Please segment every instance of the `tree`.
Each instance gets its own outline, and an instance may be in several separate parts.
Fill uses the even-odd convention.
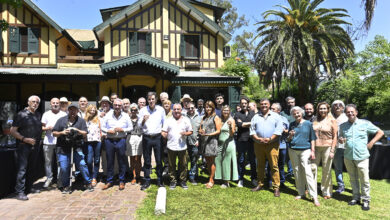
[[[1,5],[2,3],[6,3],[10,5],[15,8],[20,7],[22,4],[23,0],[0,0]],[[6,31],[8,29],[9,25],[7,21],[3,19],[1,20],[0,21],[0,27],[1,31]]]
[[[346,60],[349,56],[353,55],[354,47],[349,35],[340,25],[351,25],[341,18],[348,16],[346,9],[337,9],[317,8],[325,0],[288,0],[289,7],[278,5],[281,10],[269,10],[263,13],[264,21],[259,22],[255,39],[259,41],[255,52],[256,68],[261,75],[261,81],[266,85],[275,79],[278,90],[283,77],[288,77],[298,82],[299,94],[298,101],[302,104],[313,99],[320,76],[332,77],[339,71],[344,69]]]
[[[374,12],[377,0],[362,0],[362,4],[364,5],[365,11],[365,19],[364,26],[367,31],[370,28],[371,24],[374,14]]]

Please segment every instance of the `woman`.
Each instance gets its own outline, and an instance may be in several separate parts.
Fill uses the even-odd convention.
[[[131,181],[132,186],[140,181],[141,161],[142,151],[143,153],[142,146],[142,129],[138,124],[138,115],[137,117],[138,112],[138,108],[137,104],[133,103],[130,106],[130,118],[132,122],[133,128],[128,137],[129,137],[126,142],[126,155],[130,156],[130,171],[132,174],[133,178]]]
[[[95,105],[88,105],[86,112],[85,119],[87,126],[88,130],[87,139],[87,147],[88,151],[87,156],[87,162],[89,173],[92,178],[91,184],[94,188],[97,184],[97,176],[99,171],[101,151],[101,138],[102,136],[100,120],[99,120],[97,108]]]
[[[163,107],[165,111],[166,117],[166,119],[172,116],[172,112],[171,105],[172,104],[170,100],[166,100],[162,103],[163,105]]]
[[[221,130],[221,119],[216,115],[215,110],[215,104],[211,101],[207,101],[205,104],[205,114],[201,122],[199,133],[201,136],[201,146],[203,147],[202,151],[205,158],[210,173],[209,182],[205,184],[208,189],[213,187],[214,183],[215,168],[215,158],[218,153],[218,136]]]
[[[230,115],[230,106],[226,105],[222,107],[221,126],[221,131],[218,140],[218,154],[215,160],[216,168],[215,175],[215,179],[221,179],[225,182],[221,186],[221,188],[225,188],[229,187],[229,179],[234,181],[238,180],[238,173],[236,155],[236,148],[235,143],[233,138],[236,128],[235,121]]]
[[[331,169],[332,167],[332,162],[334,155],[337,142],[338,126],[336,121],[330,114],[330,108],[329,104],[325,102],[320,102],[317,107],[316,118],[313,124],[313,128],[316,134],[317,138],[315,142],[315,159],[312,164],[313,173],[316,184],[317,182],[317,168],[322,160],[322,172],[321,189],[324,199],[330,199],[332,194],[333,189]]]
[[[298,200],[305,196],[305,188],[306,184],[307,184],[310,195],[313,199],[315,206],[321,206],[318,200],[317,191],[317,185],[314,180],[311,165],[310,159],[315,159],[315,144],[316,136],[312,126],[311,122],[303,119],[303,115],[304,111],[301,107],[295,106],[290,110],[290,114],[295,118],[295,121],[290,124],[289,131],[289,135],[287,139],[290,143],[290,148],[288,151],[292,164],[295,177],[295,181],[298,194],[294,199]]]

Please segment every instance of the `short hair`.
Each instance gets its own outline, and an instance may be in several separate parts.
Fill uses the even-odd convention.
[[[192,101],[188,103],[188,106],[191,105],[195,106],[195,103]]]
[[[168,98],[169,98],[169,97],[168,93],[164,92],[161,92],[160,95],[160,100],[162,96],[164,96]]]
[[[33,98],[37,98],[39,103],[41,102],[41,100],[39,96],[35,95],[31,95],[28,99],[28,102],[32,101]]]
[[[217,93],[214,98],[215,100],[216,98],[222,96],[220,97],[224,98],[224,95],[221,93]]]
[[[271,103],[269,99],[267,98],[264,98],[260,99],[259,103],[266,101],[269,103]]]
[[[349,104],[345,106],[345,110],[348,108],[354,108],[357,112],[357,106],[354,104]]]
[[[200,102],[204,103],[204,100],[203,99],[199,99],[198,98],[197,103]]]
[[[345,110],[345,105],[343,101],[339,100],[334,100],[336,101],[333,101],[331,105],[332,107],[337,104],[341,104]]]
[[[82,98],[85,98],[87,101],[88,103],[88,99],[84,96],[82,96],[79,98],[79,102]]]
[[[112,102],[114,103],[115,102],[119,102],[123,104],[123,100],[118,98],[117,98]]]
[[[163,105],[167,104],[171,105],[173,103],[171,101],[167,99],[168,100],[166,100],[162,103]]]
[[[113,96],[118,96],[117,93],[111,93],[110,97]]]
[[[176,106],[180,106],[181,110],[182,109],[182,105],[180,103],[177,103],[173,104],[172,108],[174,108]]]
[[[281,111],[282,109],[281,104],[277,102],[274,103],[270,106],[275,105],[278,109],[279,110]]]
[[[144,97],[140,97],[139,99],[138,97],[138,102],[143,99],[144,99],[146,103],[146,99]]]
[[[129,99],[127,98],[123,98],[122,100],[123,102],[128,101],[130,103],[131,103]]]
[[[130,105],[130,109],[135,108],[138,110],[139,110],[138,107],[139,106],[135,103],[133,103]]]
[[[288,102],[290,100],[294,100],[295,102],[295,98],[291,96],[289,96],[285,98],[285,101]]]
[[[249,99],[247,96],[241,96],[240,98],[240,102],[241,104],[241,100],[246,100],[248,104],[250,100]]]
[[[307,102],[304,106],[304,109],[306,105],[311,105],[313,108],[314,110],[314,104],[313,104],[309,102],[308,104]]]
[[[304,115],[304,111],[301,107],[297,106],[293,106],[295,107],[292,107],[290,111],[290,115],[294,114],[293,113],[293,112],[298,111],[303,115]]]
[[[59,98],[55,97],[54,97],[50,100],[50,104],[54,99],[58,99],[59,101]]]
[[[150,96],[155,96],[156,98],[156,92],[151,91],[147,93],[147,94],[148,99]]]

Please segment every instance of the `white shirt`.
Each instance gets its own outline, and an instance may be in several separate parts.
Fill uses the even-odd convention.
[[[116,117],[115,116],[114,111],[111,111],[106,114],[107,115],[103,118],[101,126],[101,130],[107,134],[107,138],[125,138],[127,134],[131,132],[133,128],[131,119],[127,113],[121,112],[121,113],[118,118]],[[124,132],[117,132],[113,134],[108,134],[107,131],[116,128],[122,128]]]
[[[48,126],[54,127],[58,119],[67,115],[66,113],[62,111],[58,111],[57,113],[53,113],[53,112],[54,111],[50,110],[46,112],[45,112],[42,117],[41,122],[45,124],[45,127],[50,127]],[[56,143],[57,138],[53,136],[52,131],[50,130],[48,130],[44,133],[46,133],[43,144],[48,145],[55,145]]]
[[[189,118],[181,116],[180,119],[177,120],[173,117],[168,118],[164,123],[162,130],[163,131],[167,132],[167,148],[173,151],[180,151],[185,150],[187,149],[186,140],[186,136],[180,134],[183,132],[193,131],[192,128],[191,122],[190,122]]]
[[[161,129],[163,124],[164,124],[165,115],[165,111],[161,106],[155,105],[155,107],[153,111],[147,106],[141,109],[138,115],[138,122],[139,126],[143,129],[143,133],[149,135],[153,135],[161,133]],[[142,122],[145,115],[149,115],[148,121],[147,119],[142,127]]]

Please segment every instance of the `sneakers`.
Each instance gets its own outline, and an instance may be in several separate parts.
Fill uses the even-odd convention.
[[[197,183],[195,179],[189,179],[189,182],[193,185],[197,185]]]
[[[68,186],[62,189],[62,194],[70,194],[71,192],[71,188]]]
[[[182,181],[181,183],[181,187],[185,190],[189,189],[188,188],[188,187],[185,181]]]
[[[43,188],[47,188],[51,185],[52,179],[53,178],[47,178],[43,186]]]
[[[369,205],[370,201],[366,200],[363,200],[362,209],[362,210],[367,211],[370,209]]]
[[[220,187],[224,189],[225,189],[231,186],[230,185],[229,183],[223,183]]]
[[[88,192],[93,192],[94,190],[94,186],[93,188],[92,184],[88,184],[86,187],[86,190],[90,191]]]
[[[176,183],[175,182],[171,182],[169,187],[172,191],[173,190],[176,188]]]
[[[35,188],[31,188],[30,193],[35,194],[42,192],[40,190]]]
[[[243,186],[243,180],[239,180],[237,186],[238,187],[242,188]]]
[[[335,192],[340,194],[345,191],[345,187],[343,186],[339,186],[337,190]]]
[[[251,182],[254,187],[256,187],[258,185],[258,181],[255,179],[254,178]]]
[[[16,198],[17,200],[26,201],[28,200],[28,197],[23,193],[19,193],[21,194],[18,194]]]
[[[348,205],[352,206],[355,205],[360,205],[361,204],[359,200],[356,200],[355,199],[351,200],[349,203],[348,201]]]
[[[150,188],[150,182],[146,182],[141,186],[141,190],[143,191],[149,188]]]

